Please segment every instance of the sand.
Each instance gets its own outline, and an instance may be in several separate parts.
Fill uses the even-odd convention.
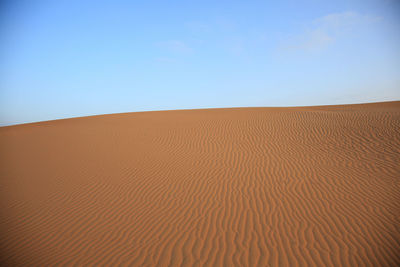
[[[144,112],[106,115],[59,120],[5,127],[0,127],[0,265],[13,266],[83,266],[303,266],[395,266],[400,264],[400,101],[357,105],[284,108],[240,108]]]

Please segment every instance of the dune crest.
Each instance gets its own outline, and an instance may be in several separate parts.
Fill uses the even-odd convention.
[[[101,265],[148,266],[400,266],[400,101],[357,105],[284,108],[240,108],[147,112],[95,116],[4,127],[0,127],[0,195],[1,199],[0,266]]]

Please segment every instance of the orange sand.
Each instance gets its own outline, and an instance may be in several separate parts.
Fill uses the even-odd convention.
[[[400,264],[400,101],[358,105],[288,108],[243,108],[149,112],[95,116],[44,122],[0,128],[0,253],[0,265],[15,266],[83,265],[172,266],[395,266]]]

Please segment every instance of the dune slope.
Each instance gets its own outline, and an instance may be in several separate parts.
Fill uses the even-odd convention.
[[[117,114],[52,121],[0,128],[0,265],[15,266],[85,265],[174,266],[396,266],[400,263],[400,101],[371,104],[288,108],[245,108],[169,111]]]

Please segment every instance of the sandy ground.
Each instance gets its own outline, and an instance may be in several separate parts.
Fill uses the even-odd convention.
[[[242,108],[148,112],[107,115],[51,121],[0,128],[0,265],[13,266],[89,265],[168,266],[395,266],[400,264],[400,101],[359,105],[289,108]]]

